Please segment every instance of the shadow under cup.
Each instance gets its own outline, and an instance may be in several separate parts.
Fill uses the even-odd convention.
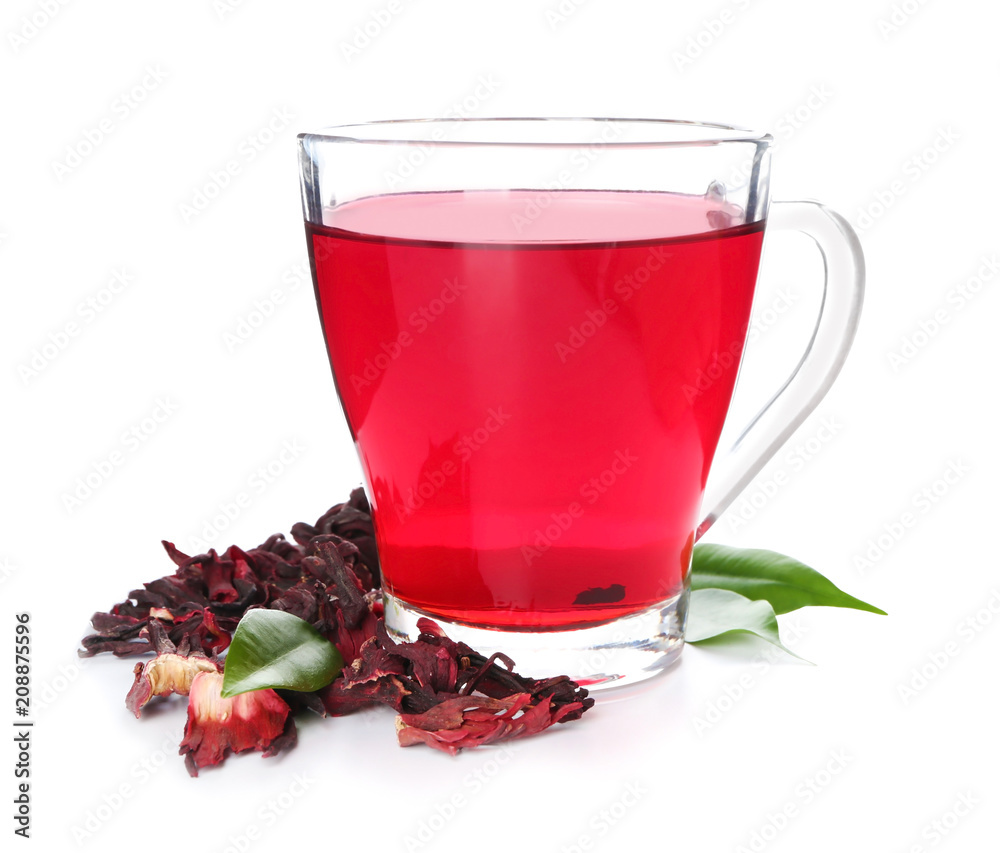
[[[396,638],[415,639],[422,616],[484,654],[502,650],[533,678],[564,674],[590,686],[638,681],[666,667],[682,649],[689,567],[709,471],[735,383],[749,322],[766,218],[769,137],[729,128],[676,122],[592,120],[454,120],[375,123],[299,135],[303,198],[314,283],[335,382],[366,476],[383,576],[387,627]]]

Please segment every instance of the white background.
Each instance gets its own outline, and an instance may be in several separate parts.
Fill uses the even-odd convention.
[[[972,279],[997,254],[997,6],[985,2],[733,0],[473,3],[400,0],[384,29],[349,57],[344,50],[386,2],[63,3],[12,1],[1,12],[0,244],[3,435],[0,559],[1,633],[13,634],[14,612],[31,611],[34,644],[33,842],[48,849],[130,851],[152,844],[201,850],[376,849],[680,849],[694,851],[982,851],[995,845],[998,812],[996,692],[1000,582],[988,535],[996,522],[996,277]],[[361,476],[329,375],[309,282],[295,272],[305,259],[294,146],[296,131],[339,122],[439,115],[474,92],[483,77],[497,89],[474,114],[645,116],[725,121],[775,133],[773,198],[819,197],[860,226],[868,264],[868,295],[856,346],[834,390],[757,483],[785,481],[740,524],[724,516],[708,539],[792,553],[890,616],[811,608],[781,617],[783,637],[816,667],[765,655],[762,642],[687,649],[679,666],[630,696],[601,699],[587,719],[500,751],[467,752],[456,759],[422,748],[398,749],[389,711],[301,722],[299,748],[274,760],[248,754],[190,780],[176,751],[185,716],[183,700],[165,703],[136,722],[123,707],[133,663],[105,656],[80,662],[74,651],[92,613],[123,599],[131,588],[173,570],[158,542],[252,545],[344,499]],[[752,347],[734,416],[745,417],[795,362],[815,305],[816,259],[773,237],[765,252],[761,305],[791,293],[792,306]],[[226,339],[274,289],[284,302],[239,346]],[[181,211],[234,158],[241,170],[198,216]],[[122,461],[79,505],[66,505],[78,482],[117,451]],[[267,487],[250,485],[287,442],[299,449]],[[252,499],[224,531],[205,527],[241,491]],[[103,120],[110,130],[74,168],[59,168]],[[14,797],[11,743],[0,751],[1,801]],[[250,159],[248,142],[283,113],[286,126]],[[138,443],[123,436],[157,411],[163,420]],[[118,294],[104,289],[122,269],[132,282]],[[0,680],[13,681],[10,636]],[[96,315],[80,307],[93,297],[107,302]],[[53,339],[67,345],[36,360]]]

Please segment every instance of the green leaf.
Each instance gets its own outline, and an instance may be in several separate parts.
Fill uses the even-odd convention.
[[[780,648],[792,656],[802,659],[783,645],[780,640],[776,616],[768,601],[753,601],[735,592],[723,589],[703,589],[690,592],[688,620],[685,632],[685,643],[696,643],[733,632],[744,632],[753,634]]]
[[[332,682],[344,665],[339,651],[310,624],[298,617],[280,610],[254,609],[247,612],[239,622],[225,660],[222,696],[226,698],[257,689],[275,688],[309,692],[320,689]]]
[[[732,590],[751,600],[767,600],[777,614],[787,613],[804,606],[831,606],[851,608],[886,615],[884,611],[842,591],[823,575],[792,558],[767,550],[739,549],[713,544],[701,544],[694,547],[691,575],[691,590],[714,588]]]

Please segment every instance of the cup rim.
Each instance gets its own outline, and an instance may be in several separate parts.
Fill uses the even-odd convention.
[[[727,124],[679,119],[637,118],[512,116],[508,117],[464,117],[391,119],[330,126],[297,134],[300,141],[307,139],[349,143],[451,147],[481,146],[486,147],[578,147],[598,144],[602,146],[626,148],[690,147],[731,143],[750,143],[767,146],[774,142],[771,134]],[[543,138],[543,134],[560,124],[564,132],[575,130],[579,132],[584,124],[610,126],[629,124],[644,131],[644,139],[553,138]],[[511,126],[516,123],[539,130],[538,138],[503,138],[498,130],[503,125]],[[447,128],[463,133],[465,138],[449,138]],[[480,138],[471,132],[472,127],[482,128],[484,132]],[[492,138],[489,131],[495,128]]]

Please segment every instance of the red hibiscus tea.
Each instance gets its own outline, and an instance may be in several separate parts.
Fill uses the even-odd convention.
[[[586,191],[517,192],[500,190],[377,195],[322,210],[323,224],[307,224],[318,302],[336,384],[368,480],[386,592],[405,607],[454,623],[517,631],[562,631],[596,625],[648,610],[678,595],[684,587],[705,483],[730,401],[745,338],[761,249],[764,220],[746,224],[719,198],[658,192]]]
[[[319,306],[334,376],[367,480],[382,568],[386,631],[397,640],[416,640],[435,620],[446,636],[538,675],[562,673],[589,687],[634,683],[666,669],[681,653],[687,613],[687,580],[695,539],[712,525],[823,397],[843,364],[857,325],[865,276],[861,251],[847,220],[817,202],[769,202],[770,135],[723,125],[670,120],[539,117],[384,121],[324,128],[297,137],[302,198]],[[774,228],[806,233],[820,248],[824,261],[822,305],[807,353],[715,467],[705,490],[742,355],[766,221]]]

